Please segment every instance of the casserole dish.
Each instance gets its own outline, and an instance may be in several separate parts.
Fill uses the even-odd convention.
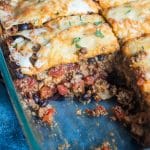
[[[149,46],[148,42],[135,41],[131,42],[132,38],[140,38],[149,32],[149,9],[150,5],[148,0],[126,1],[119,3],[115,0],[111,3],[106,1],[106,7],[102,0],[97,1],[87,0],[63,0],[59,3],[55,0],[48,0],[36,1],[38,0],[26,1],[20,0],[15,2],[11,0],[5,1],[0,1],[1,21],[0,35],[3,54],[2,71],[5,77],[5,68],[9,69],[18,97],[24,113],[27,120],[33,131],[32,138],[36,137],[41,149],[111,149],[115,149],[115,144],[114,133],[110,133],[112,138],[105,138],[101,142],[101,135],[105,136],[105,127],[101,127],[105,123],[104,118],[121,121],[130,130],[137,141],[144,146],[150,146],[149,107],[146,102],[149,102],[149,97],[148,90],[143,90],[142,85],[149,90],[149,84],[145,84],[145,80],[149,79],[148,59],[141,65],[144,57],[148,58],[147,53],[148,49],[142,49]],[[133,46],[135,53],[128,58],[126,52],[124,55],[124,42],[130,47],[136,43],[141,43],[140,50],[140,55],[142,50],[142,57],[139,61],[139,66],[135,68],[136,63],[132,62],[132,57],[139,59],[138,55],[139,47]],[[118,103],[113,107],[107,108],[113,100],[107,105],[107,101],[103,101],[111,98],[116,99]],[[123,30],[117,30],[114,28],[120,26],[120,20],[129,28],[123,28]],[[136,74],[137,70],[139,70],[136,76],[137,81],[133,82],[132,74]],[[108,122],[107,130],[111,127],[110,122]],[[7,66],[3,66],[6,59]],[[112,21],[117,18],[116,24]],[[137,25],[134,21],[136,15]],[[140,80],[140,86],[138,86],[138,80]],[[137,32],[142,29],[145,29],[141,32]],[[132,51],[129,47],[127,51]],[[123,69],[126,73],[121,73]],[[148,74],[148,78],[143,77]],[[146,28],[142,27],[143,23]],[[99,134],[100,127],[102,130]],[[98,122],[102,119],[102,123]],[[107,139],[111,139],[109,143]],[[102,144],[101,148],[98,144]],[[123,147],[118,148],[123,150]],[[131,30],[131,36],[129,31]]]
[[[137,150],[142,148],[133,140],[131,136],[126,129],[122,127],[119,123],[109,120],[111,119],[107,116],[95,118],[90,118],[83,116],[77,116],[75,112],[80,109],[83,110],[88,107],[89,108],[94,108],[96,103],[90,103],[87,105],[83,105],[82,103],[75,101],[70,101],[59,98],[59,100],[51,102],[59,111],[56,117],[56,123],[54,127],[47,126],[42,124],[39,119],[35,118],[31,118],[22,106],[20,100],[16,91],[13,84],[12,78],[9,72],[2,50],[0,50],[0,67],[4,81],[8,91],[11,101],[20,123],[28,142],[31,149],[41,150],[70,149],[74,150],[75,149],[82,149],[80,150],[89,149],[94,149],[107,140],[110,144],[112,149],[131,150],[135,149]],[[103,105],[108,109],[114,105],[114,100],[108,101],[99,102]]]

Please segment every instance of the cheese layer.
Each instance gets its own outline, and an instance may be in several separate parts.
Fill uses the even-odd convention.
[[[112,8],[105,13],[105,15],[108,21],[112,26],[114,31],[120,40],[123,42],[133,38],[141,36],[141,35],[146,33],[150,33],[150,1],[148,0],[137,0],[137,1],[126,4],[116,7]]]
[[[43,27],[39,28],[32,29],[30,30],[26,30],[15,33],[15,35],[18,35],[26,37],[26,38],[31,40],[35,42],[33,43],[38,43],[42,45],[46,44],[49,40],[57,34],[64,30],[72,27],[81,25],[85,25],[89,23],[93,24],[98,26],[99,25],[103,24],[105,22],[103,18],[99,15],[97,14],[93,14],[91,15],[79,15],[75,16],[59,17],[58,18],[48,22]]]
[[[105,10],[109,8],[118,6],[132,1],[137,1],[135,0],[99,0],[99,5],[100,3],[101,8]]]
[[[30,23],[35,26],[40,26],[44,23],[52,19],[56,18],[60,16],[66,16],[80,14],[94,13],[98,13],[98,10],[99,8],[97,4],[91,0],[63,0],[59,1],[53,0],[40,0],[42,1],[36,0],[31,0],[27,1],[23,0],[21,0],[16,4],[18,5],[12,8],[15,8],[11,10],[11,8],[9,11],[11,14],[12,15],[8,17],[7,18],[8,14],[5,18],[2,23],[6,29],[10,28],[14,25],[26,23]],[[6,9],[4,12],[3,10],[3,16],[5,16],[5,13],[9,13],[8,12]]]
[[[114,52],[118,50],[119,46],[117,40],[108,24],[104,23],[104,20],[98,15],[93,15],[93,18],[90,14],[86,16],[84,15],[82,16],[72,16],[64,18],[59,19],[48,23],[45,27],[31,30],[27,30],[17,33],[18,38],[8,45],[10,50],[12,59],[20,66],[23,73],[31,75],[36,74],[43,71],[55,66],[62,64],[79,62],[81,59],[86,58],[93,57],[97,55],[104,54],[109,54]],[[79,54],[82,48],[86,49],[87,52],[81,56]],[[30,61],[33,56],[36,57],[34,64]],[[35,47],[39,47],[39,50],[35,50]]]

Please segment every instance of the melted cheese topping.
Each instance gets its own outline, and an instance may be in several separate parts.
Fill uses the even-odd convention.
[[[131,2],[127,4],[113,8],[107,11],[106,16],[106,17],[112,26],[114,31],[120,40],[124,42],[124,41],[143,35],[141,34],[150,33],[150,1],[148,0],[138,0],[135,2]]]
[[[97,14],[94,14],[90,15],[82,15],[74,16],[60,17],[51,21],[46,24],[46,26],[55,31],[55,32],[59,32],[65,29],[69,28],[73,26],[84,25],[88,23],[92,23],[95,24],[100,25],[105,22],[103,18],[99,15]]]
[[[91,23],[95,25],[99,26],[104,23],[104,21],[102,17],[98,15],[94,14],[96,15],[90,15],[72,16],[58,18],[47,23],[46,26],[46,27],[31,29],[33,30],[24,30],[17,33],[15,35],[23,37],[30,40],[29,43],[32,43],[32,45],[29,51],[30,51],[29,55],[22,56],[20,53],[20,47],[21,49],[21,53],[24,51],[26,51],[28,50],[24,48],[26,48],[27,40],[26,40],[22,38],[17,39],[9,46],[10,48],[11,56],[17,63],[22,68],[22,72],[26,73],[31,71],[31,69],[34,70],[33,66],[30,60],[30,59],[33,54],[33,52],[31,52],[32,48],[33,47],[37,45],[35,44],[40,44],[41,48],[42,49],[44,49],[45,52],[43,54],[44,55],[46,54],[47,56],[47,51],[49,51],[50,47],[50,40],[60,32],[71,27],[75,26],[84,25],[88,23]],[[44,64],[46,62],[37,61],[37,66],[40,66]],[[38,57],[41,57],[42,54],[40,55],[40,51],[38,54]],[[42,51],[44,50],[41,50],[41,53]]]
[[[110,28],[107,24],[103,24],[98,26],[90,23],[89,23],[85,25],[75,26],[70,27],[69,29],[63,30],[59,33],[58,33],[53,37],[49,36],[51,37],[49,42],[42,44],[40,50],[36,53],[37,59],[34,65],[34,67],[30,61],[30,57],[32,56],[33,52],[33,48],[37,40],[33,40],[32,42],[25,40],[24,45],[22,46],[19,45],[23,42],[17,42],[17,46],[13,46],[16,45],[16,39],[10,47],[15,47],[11,53],[13,58],[18,61],[23,73],[31,75],[39,73],[50,68],[51,67],[62,64],[78,62],[81,59],[78,54],[78,51],[83,47],[87,49],[87,54],[82,56],[82,58],[86,58],[93,57],[100,54],[107,54],[112,53],[119,49],[118,43],[116,38],[113,34]],[[13,56],[16,54],[18,55],[24,53],[29,50],[30,54],[25,56],[27,58],[20,58],[25,60],[20,60]],[[80,41],[77,43],[73,43],[74,39],[80,37]],[[29,64],[25,68],[24,62],[21,61],[28,61],[25,63]],[[40,33],[39,36],[41,36],[41,32],[44,32],[43,28],[42,30],[36,33]],[[77,47],[76,44],[80,45],[81,48]],[[34,35],[36,39],[37,39],[38,36]],[[30,48],[25,45],[30,45]],[[41,40],[39,43],[42,41],[44,41],[45,40]],[[99,35],[96,35],[96,31],[97,33]],[[50,36],[50,31],[49,34]]]
[[[114,7],[127,3],[133,1],[137,1],[135,0],[99,0],[99,3],[102,9],[105,9],[103,10],[110,8],[110,7]]]
[[[35,65],[37,69],[38,70],[42,70],[42,71],[54,66],[61,64],[74,63],[80,61],[81,58],[77,54],[80,48],[76,47],[76,46],[73,42],[74,38],[80,37],[81,40],[77,43],[82,47],[83,47],[87,49],[87,54],[83,55],[82,59],[83,58],[86,58],[93,57],[100,54],[105,54],[112,53],[118,49],[118,45],[117,40],[114,36],[110,28],[106,25],[104,25],[97,27],[91,24],[89,24],[85,26],[76,26],[62,32],[51,40],[51,48],[49,49],[41,49],[37,54],[39,58]],[[95,36],[96,29],[102,32],[104,36],[103,38]],[[38,67],[39,64],[43,64],[39,66]]]
[[[14,25],[25,23],[31,23],[35,26],[40,26],[44,23],[52,19],[56,18],[60,16],[65,16],[78,14],[97,13],[99,8],[96,3],[95,3],[91,0],[61,0],[63,1],[49,0],[40,1],[36,0],[32,0],[28,1],[21,1],[18,5],[13,12],[14,16],[13,15],[12,19],[7,19],[7,21],[3,22],[5,28],[9,28],[13,26]]]
[[[19,66],[21,66],[22,72],[29,72],[31,67],[32,69],[33,67],[33,66],[31,62],[30,63],[30,58],[33,54],[33,50],[32,49],[34,45],[33,43],[29,41],[24,39],[25,38],[19,37],[21,38],[17,38],[9,47],[10,52],[11,54],[10,56],[12,61],[13,61]]]
[[[142,94],[145,96],[147,96],[148,92],[150,95],[150,35],[148,35],[143,37],[142,37],[138,39],[130,40],[132,41],[127,42],[122,50],[123,53],[126,58],[129,59],[133,57],[139,57],[135,60],[137,61],[131,61],[130,67],[131,67],[133,71],[137,71],[135,70],[137,69],[142,72],[142,73],[144,76],[144,80],[138,85],[141,90]],[[143,99],[150,104],[150,99],[146,97]],[[136,76],[137,80],[140,80],[140,77]]]
[[[95,14],[91,15],[84,15],[76,16],[60,17],[49,22],[43,27],[41,28],[36,28],[31,30],[27,30],[21,31],[17,33],[16,34],[16,35],[20,35],[26,37],[26,38],[31,40],[35,43],[39,43],[39,44],[43,45],[47,44],[52,37],[64,30],[74,26],[84,25],[88,23],[97,24],[95,25],[100,25],[104,23],[105,22],[103,18],[99,15],[98,14]]]

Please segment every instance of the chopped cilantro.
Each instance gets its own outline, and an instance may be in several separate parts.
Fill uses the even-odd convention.
[[[70,21],[69,22],[70,27],[72,25]]]
[[[55,15],[59,15],[59,14],[58,10],[55,14]]]
[[[80,37],[76,37],[75,39],[74,37],[72,44],[78,43],[81,39]]]
[[[84,21],[82,19],[82,16],[80,16],[80,21]]]
[[[94,22],[94,25],[98,26],[98,25],[102,24],[102,21],[96,21],[98,22]]]
[[[83,48],[77,43],[75,44],[76,48]]]
[[[127,14],[131,12],[131,9],[129,9],[129,10],[124,13]]]
[[[101,38],[105,38],[104,37],[103,33],[99,30],[96,30],[95,35],[96,36]]]
[[[81,22],[81,25],[87,25],[87,22]]]
[[[144,46],[142,46],[141,49],[144,50]]]
[[[75,44],[76,49],[77,48],[81,48],[81,47],[78,42],[82,39],[80,37],[76,37],[75,39],[74,37],[72,44]]]

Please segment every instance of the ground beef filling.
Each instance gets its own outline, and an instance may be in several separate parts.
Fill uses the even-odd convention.
[[[16,71],[16,75],[15,84],[17,88],[20,92],[23,97],[28,98],[33,98],[36,102],[49,100],[58,94],[65,97],[76,97],[83,100],[89,100],[92,96],[96,100],[106,99],[111,97],[111,95],[109,91],[111,87],[106,80],[108,73],[111,72],[112,68],[112,61],[113,55],[103,55],[85,60],[82,60],[80,63],[62,65],[52,68],[39,74],[35,76],[22,76],[21,72]],[[19,73],[19,77],[18,79],[18,75]]]

